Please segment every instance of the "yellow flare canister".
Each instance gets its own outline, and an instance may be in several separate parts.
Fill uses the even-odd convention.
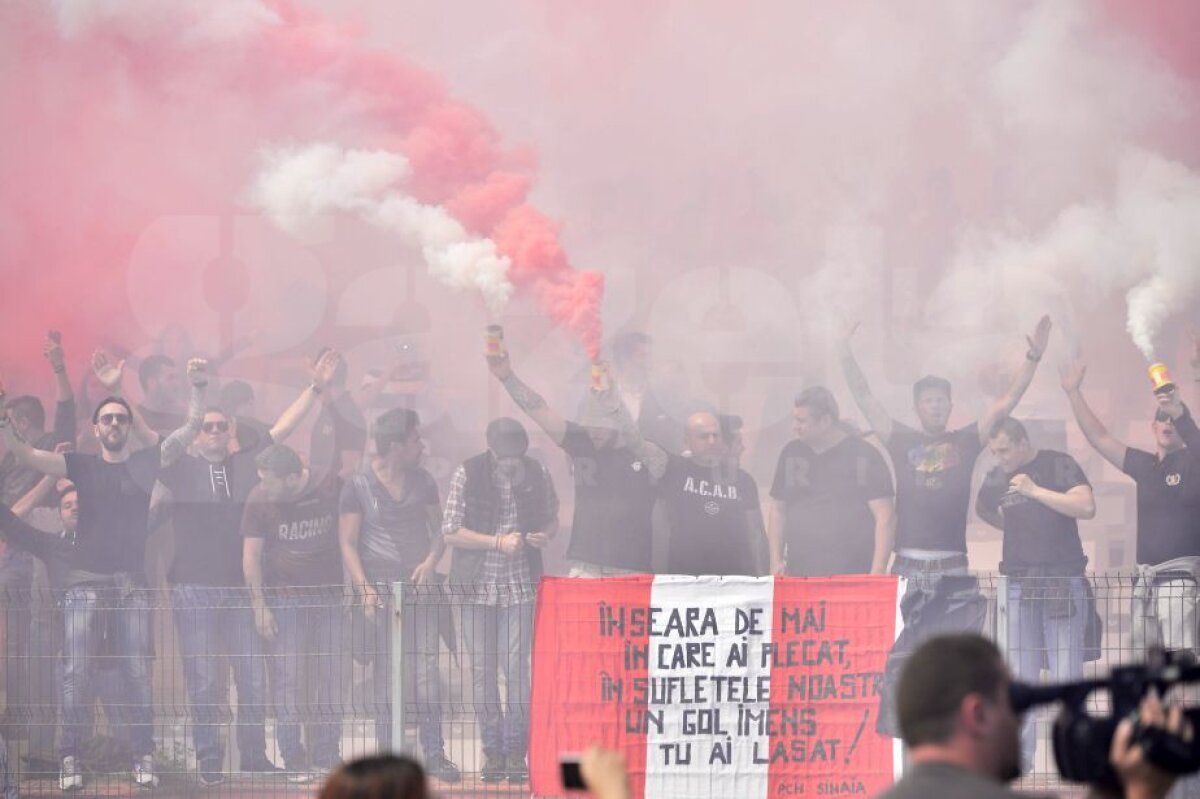
[[[1153,386],[1153,390],[1155,394],[1163,394],[1175,389],[1176,385],[1173,380],[1166,365],[1162,363],[1155,363],[1148,367],[1148,373]]]

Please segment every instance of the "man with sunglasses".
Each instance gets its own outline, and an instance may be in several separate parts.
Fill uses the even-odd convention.
[[[1093,412],[1080,391],[1086,367],[1076,362],[1063,366],[1061,378],[1076,420],[1089,443],[1108,461],[1135,480],[1137,488],[1137,536],[1136,557],[1139,575],[1134,594],[1133,623],[1133,644],[1137,651],[1155,643],[1168,649],[1197,649],[1197,587],[1200,569],[1200,429],[1175,389],[1154,395],[1158,405],[1151,427],[1155,444],[1154,453],[1128,446],[1114,437]]]
[[[225,754],[219,729],[228,702],[228,678],[231,668],[238,698],[236,733],[240,772],[260,773],[277,771],[265,754],[266,670],[242,570],[241,520],[246,499],[258,480],[255,458],[267,445],[284,442],[314,406],[340,361],[337,353],[329,350],[310,369],[311,382],[254,447],[231,453],[232,434],[229,415],[222,408],[206,407],[198,427],[185,425],[174,433],[182,443],[192,443],[195,454],[186,454],[160,471],[152,507],[166,509],[174,523],[176,551],[168,574],[193,722],[192,732],[203,785],[223,783]]]
[[[128,712],[121,721],[127,725],[133,757],[132,778],[137,787],[150,788],[158,784],[154,766],[153,715],[150,670],[150,615],[145,578],[150,496],[160,469],[178,459],[184,446],[176,435],[160,440],[119,394],[124,361],[113,363],[104,352],[97,352],[92,359],[94,373],[111,395],[99,403],[93,415],[93,431],[100,444],[100,454],[45,452],[20,439],[5,415],[0,420],[6,444],[20,462],[44,474],[69,478],[76,488],[80,508],[75,545],[68,553],[63,606],[65,624],[60,787],[64,790],[79,790],[83,784],[79,761],[83,737],[91,725],[90,682],[98,665],[102,639],[108,638],[121,655],[117,660],[127,692]],[[192,361],[187,369],[194,385],[189,418],[198,427],[205,374],[202,361]],[[155,444],[138,450],[134,440]]]

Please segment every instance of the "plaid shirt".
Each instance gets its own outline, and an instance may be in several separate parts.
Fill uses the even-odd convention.
[[[473,603],[505,607],[533,602],[536,594],[525,553],[520,550],[510,555],[497,550],[491,550],[486,555],[476,581],[477,592]],[[492,477],[500,495],[500,512],[491,531],[476,531],[500,536],[518,530],[518,512],[511,482],[505,474],[493,466]],[[466,509],[464,493],[466,482],[465,466],[460,465],[453,474],[445,505],[442,524],[442,535],[450,535],[462,527]],[[548,518],[556,518],[559,510],[559,502],[546,467],[538,464],[547,486],[545,511]]]

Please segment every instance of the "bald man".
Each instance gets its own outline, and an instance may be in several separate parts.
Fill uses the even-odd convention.
[[[756,542],[762,538],[764,528],[757,487],[752,477],[729,458],[718,417],[710,412],[697,412],[688,417],[685,433],[687,449],[682,455],[671,455],[660,485],[660,498],[664,505],[669,527],[667,573],[695,575],[757,575],[760,571],[756,562]]]

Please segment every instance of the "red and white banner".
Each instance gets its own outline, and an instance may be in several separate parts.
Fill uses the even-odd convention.
[[[898,581],[895,577],[757,578],[638,576],[601,579],[544,578],[539,592],[533,647],[530,764],[533,793],[544,796],[562,793],[558,763],[562,754],[578,753],[594,743],[624,751],[636,796],[668,798],[874,795],[893,782],[897,759],[896,742],[874,731],[886,657],[898,631]]]

